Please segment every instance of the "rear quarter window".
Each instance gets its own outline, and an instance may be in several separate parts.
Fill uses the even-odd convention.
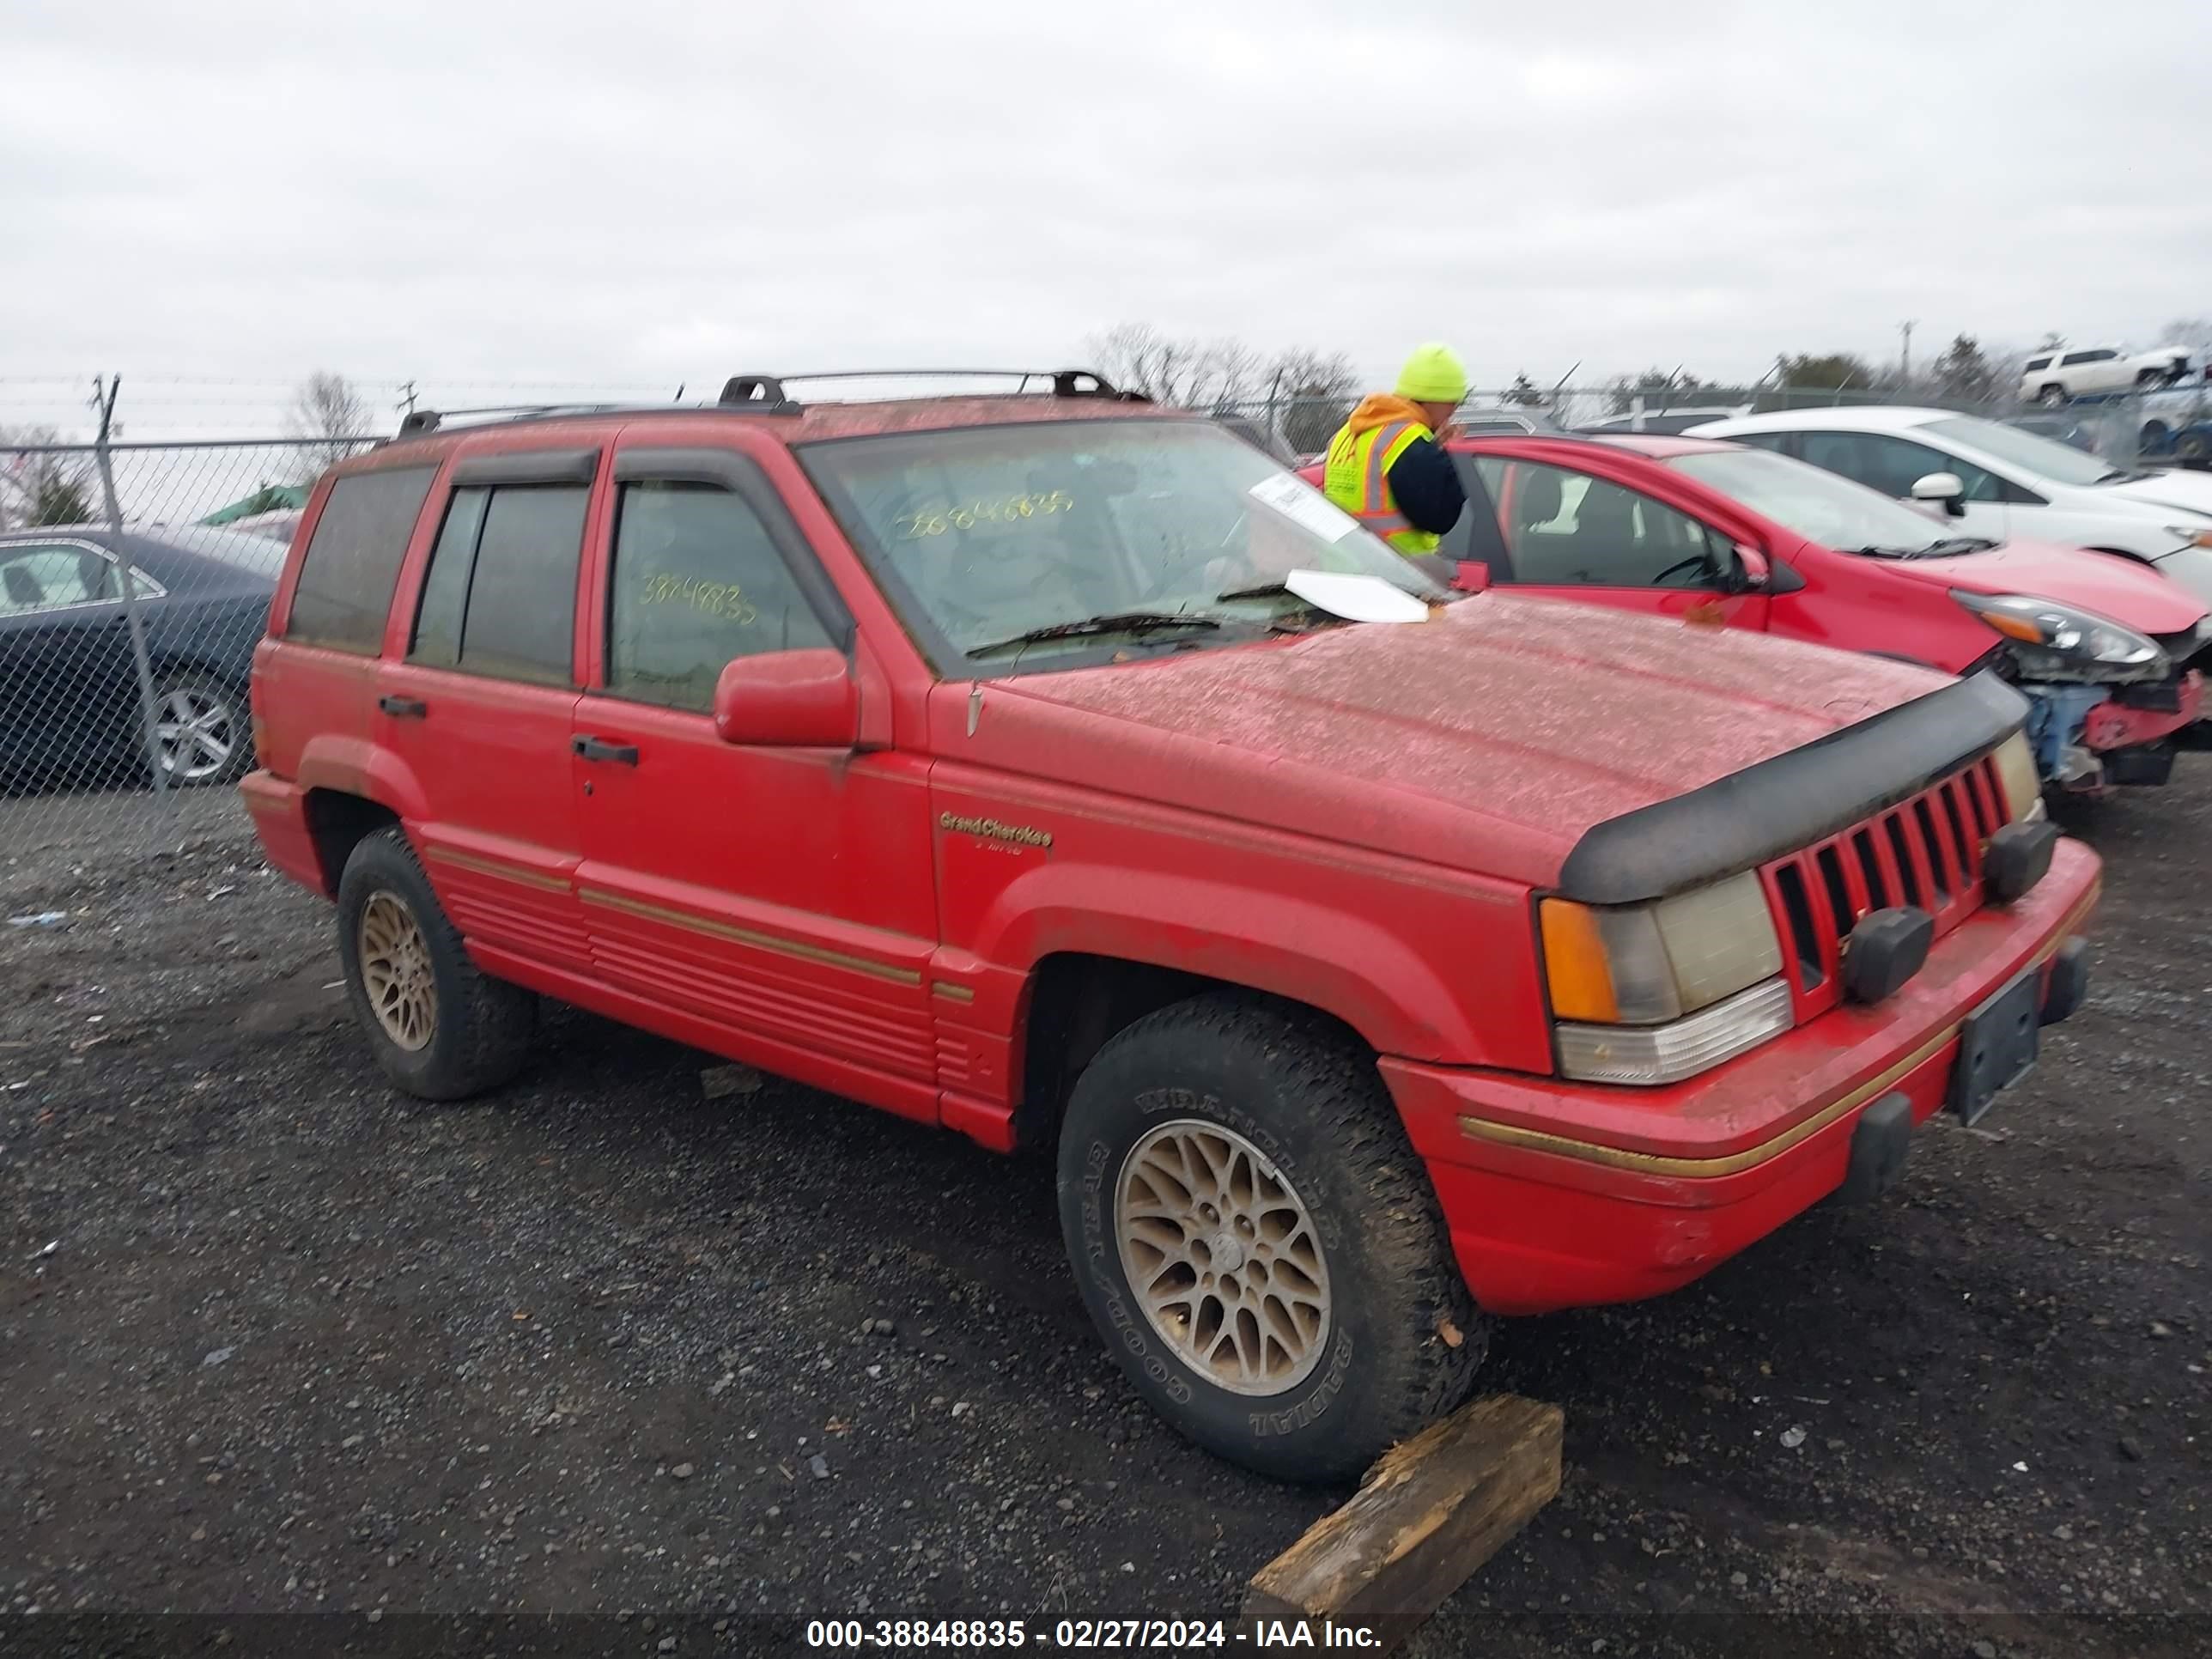
[[[375,654],[380,648],[399,568],[436,470],[431,465],[346,475],[334,482],[302,560],[286,625],[285,638],[365,654]]]

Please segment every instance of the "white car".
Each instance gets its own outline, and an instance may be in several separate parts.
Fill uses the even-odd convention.
[[[2002,541],[2022,538],[2116,553],[2152,565],[2212,607],[2212,475],[2172,471],[2130,471],[2040,434],[1987,420],[1936,409],[1869,406],[1804,409],[1707,423],[1686,435],[1724,439],[1787,454],[1946,515],[1967,532]]]
[[[2186,347],[2169,346],[2133,355],[2118,347],[2082,348],[2041,353],[2027,359],[2023,366],[2019,392],[2023,399],[2055,406],[2078,397],[2175,384],[2188,372],[2188,352]]]
[[[1727,406],[1679,407],[1626,413],[1583,424],[1576,429],[1591,434],[1639,434],[1646,435],[1675,435],[1705,423],[1747,413],[1752,406],[1748,404]]]

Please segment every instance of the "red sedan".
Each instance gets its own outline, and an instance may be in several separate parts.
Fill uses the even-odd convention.
[[[1705,439],[1638,436],[1592,439],[1527,436],[1461,439],[1451,443],[1469,505],[1437,556],[1486,568],[1489,582],[1536,593],[1762,631],[1962,673],[1994,663],[2033,702],[2030,734],[2045,781],[2073,791],[2166,781],[2173,757],[2172,733],[2197,718],[2203,690],[2197,659],[2212,642],[2204,605],[2151,568],[2116,556],[2025,541],[1957,536],[1945,523],[1842,477],[1778,454]]]

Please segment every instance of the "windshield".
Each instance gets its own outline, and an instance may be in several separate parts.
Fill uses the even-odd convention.
[[[1689,453],[1669,458],[1668,464],[1811,541],[1845,551],[1876,548],[1900,552],[1919,551],[1942,539],[1941,528],[1933,520],[1866,486],[1803,462],[1762,450],[1743,449]]]
[[[1980,449],[1998,460],[2012,464],[2053,483],[2066,485],[2087,485],[2129,476],[2100,458],[2035,433],[1972,416],[1954,416],[1927,423],[1921,430]]]
[[[1012,668],[1011,659],[970,658],[1036,629],[1133,617],[1218,619],[1218,628],[1127,625],[1036,641],[1018,653],[1023,666],[1065,665],[1073,654],[1097,652],[1104,633],[1115,648],[1176,649],[1243,641],[1308,606],[1274,588],[1296,569],[1366,574],[1428,599],[1449,598],[1421,572],[1265,455],[1206,422],[1131,419],[969,427],[816,443],[801,451],[806,468],[913,632],[943,672],[956,676]]]

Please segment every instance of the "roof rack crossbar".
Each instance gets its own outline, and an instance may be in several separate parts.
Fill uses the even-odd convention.
[[[574,403],[489,405],[441,410],[422,408],[409,411],[402,417],[398,435],[405,437],[439,428],[448,420],[460,416],[503,416],[518,419],[545,418],[564,415],[596,413],[613,410],[619,405],[602,403]]]
[[[1017,393],[1028,392],[1031,381],[1048,381],[1053,396],[1064,398],[1091,397],[1127,401],[1146,401],[1142,394],[1118,390],[1096,371],[1080,368],[1034,369],[931,368],[849,369],[781,374],[740,374],[729,379],[719,401],[725,405],[762,406],[768,412],[794,412],[800,407],[786,389],[789,382],[933,378],[948,379],[1010,379],[1017,381]]]

